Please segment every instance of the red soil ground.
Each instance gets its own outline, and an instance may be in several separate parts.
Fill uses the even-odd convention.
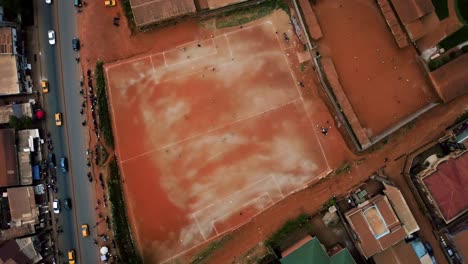
[[[369,0],[358,0],[346,1],[342,0],[324,1],[319,0],[314,7],[323,32],[323,38],[318,42],[319,50],[324,56],[330,56],[333,60],[342,85],[363,127],[367,129],[370,139],[397,123],[401,120],[432,102],[436,101],[437,97],[429,85],[424,75],[424,70],[418,65],[415,48],[409,46],[400,50],[397,45],[376,2]]]
[[[400,174],[404,163],[404,157],[394,162],[394,159],[411,151],[439,135],[460,113],[467,110],[468,96],[456,100],[446,105],[439,106],[427,113],[416,123],[412,130],[404,130],[393,135],[385,146],[375,152],[357,157],[350,152],[338,130],[340,123],[334,123],[335,117],[331,116],[325,104],[312,67],[307,64],[303,67],[299,66],[295,52],[304,50],[291,33],[287,18],[285,24],[275,23],[279,32],[287,32],[291,39],[291,46],[283,47],[290,67],[293,71],[297,81],[302,81],[304,85],[300,92],[306,111],[318,131],[317,126],[330,126],[328,136],[320,136],[319,139],[330,168],[337,168],[347,159],[353,166],[350,173],[337,175],[287,197],[232,232],[230,240],[204,262],[211,263],[228,263],[266,239],[288,220],[304,212],[313,213],[333,195],[338,195],[346,192],[366,179],[374,171],[386,164],[386,172],[400,187],[421,229],[423,239],[428,240],[433,246],[437,263],[447,263],[437,242],[431,232],[432,228],[429,221],[419,209],[404,179]],[[197,22],[190,21],[173,26],[142,33],[132,36],[126,24],[126,19],[121,19],[121,27],[112,27],[112,17],[121,12],[120,2],[115,8],[105,8],[101,2],[90,1],[82,13],[78,13],[80,37],[85,46],[81,50],[82,64],[84,69],[93,68],[98,58],[108,62],[150,52],[161,52],[191,41],[209,39],[211,32],[199,26]],[[212,240],[179,257],[180,263],[188,263],[195,254]],[[243,214],[252,214],[249,206],[243,208]],[[216,222],[216,228],[224,229],[224,222]],[[383,158],[388,156],[389,162],[384,165]],[[351,161],[360,159],[364,161],[357,163]],[[274,20],[278,17],[274,15],[268,18]],[[237,220],[237,215],[232,221],[243,221],[243,219]],[[158,219],[153,219],[156,224]]]
[[[314,128],[305,109],[272,21],[262,21],[206,40],[189,43],[168,51],[106,65],[106,70],[112,108],[118,155],[125,183],[126,196],[133,226],[145,260],[151,263],[161,262],[241,224],[264,209],[283,199],[286,195],[327,174],[329,170]],[[147,201],[157,201],[156,205]]]

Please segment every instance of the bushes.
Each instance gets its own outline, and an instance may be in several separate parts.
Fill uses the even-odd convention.
[[[288,6],[284,2],[283,0],[267,0],[259,4],[246,8],[242,8],[229,11],[225,12],[217,18],[216,23],[216,28],[223,28],[237,26],[250,22],[257,19],[269,15],[273,11],[277,9],[282,9],[287,12],[289,12]]]
[[[133,12],[131,7],[130,0],[121,0],[122,7],[126,18],[129,24],[130,28],[133,33],[136,31],[136,25],[134,19]]]
[[[446,0],[432,0],[433,6],[434,4],[435,11],[440,21],[448,17],[449,15],[448,1]]]
[[[126,210],[120,176],[120,175],[115,158],[109,165],[110,176],[108,181],[109,199],[111,203],[112,225],[115,240],[122,259],[122,263],[135,264],[143,263],[141,259],[136,252],[134,242],[132,237],[127,215]]]
[[[457,13],[457,15],[460,21],[464,23],[466,25],[468,25],[468,0],[456,0],[455,3],[455,9]]]
[[[204,263],[204,259],[205,260],[216,250],[221,247],[228,241],[232,238],[232,234],[229,234],[225,236],[218,240],[214,241],[201,251],[191,260],[190,264],[195,264]]]
[[[20,118],[17,117],[12,115],[9,119],[9,125],[10,127],[16,129],[14,130],[19,130],[28,129],[32,127],[32,118],[28,116],[23,116]]]
[[[309,224],[309,216],[306,214],[302,214],[293,220],[290,220],[284,224],[282,228],[281,228],[270,237],[265,243],[265,245],[271,247],[269,248],[275,249],[280,247],[280,243],[285,240],[288,236],[297,230],[300,229]]]
[[[442,40],[439,44],[440,47],[445,49],[447,51],[452,48],[466,41],[468,41],[468,25],[466,25],[451,35]]]
[[[112,133],[112,126],[108,106],[106,87],[104,76],[103,66],[103,62],[99,61],[96,65],[95,73],[96,77],[96,89],[98,104],[99,130],[100,128],[101,133],[108,147],[114,148],[114,141]]]

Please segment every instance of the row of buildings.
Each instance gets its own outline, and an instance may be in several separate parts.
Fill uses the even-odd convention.
[[[41,149],[43,142],[40,138],[38,129],[26,129],[36,117],[38,103],[29,96],[23,96],[33,94],[33,86],[31,78],[31,67],[27,62],[22,34],[21,26],[15,23],[4,21],[3,10],[0,5],[0,161],[0,263],[40,263],[51,249],[48,222],[50,218],[48,198],[41,180],[40,165],[42,158]],[[23,127],[18,122],[29,119],[30,123]],[[13,126],[12,117],[16,120],[14,128]]]
[[[431,222],[434,234],[439,244],[430,244],[418,236],[420,228],[400,190],[389,178],[381,174],[372,175],[370,179],[351,191],[343,197],[338,197],[335,205],[328,207],[328,211],[319,215],[321,221],[329,223],[333,217],[344,226],[342,232],[347,239],[341,241],[330,239],[328,232],[337,232],[337,224],[325,232],[313,232],[290,246],[280,249],[280,262],[284,264],[313,263],[346,264],[362,263],[391,264],[403,263],[422,264],[436,263],[433,253],[433,247],[440,247],[449,263],[468,263],[468,202],[466,194],[468,186],[468,118],[448,129],[446,135],[432,142],[408,155],[403,173],[420,208]],[[323,245],[320,240],[326,241]]]

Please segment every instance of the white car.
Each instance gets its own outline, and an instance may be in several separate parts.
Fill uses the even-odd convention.
[[[56,42],[55,37],[55,32],[53,30],[49,30],[48,33],[49,44],[51,45],[55,45]]]
[[[52,2],[52,0],[46,0],[45,1],[47,4],[51,4]]]
[[[55,214],[59,214],[60,212],[60,201],[58,199],[54,199],[53,202],[53,211]]]

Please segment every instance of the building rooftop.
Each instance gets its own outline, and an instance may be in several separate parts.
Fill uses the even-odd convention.
[[[420,263],[419,259],[413,249],[412,245],[403,241],[401,241],[395,245],[373,256],[374,262],[377,264],[392,264],[407,263],[411,263],[415,264]]]
[[[454,242],[458,252],[461,254],[461,257],[463,261],[463,263],[468,263],[468,230],[465,229],[455,234],[453,237]]]
[[[4,244],[0,245],[0,263],[10,264],[19,263],[29,264],[30,263],[35,263],[30,259],[22,252],[20,247],[16,241],[12,239],[5,242]]]
[[[439,68],[431,72],[429,75],[440,98],[445,102],[451,101],[451,100],[464,94],[468,93],[468,85],[466,85],[468,82],[468,67],[465,66],[468,65],[468,53],[462,55]]]
[[[135,20],[136,26],[142,26],[163,21],[180,16],[196,12],[194,0],[130,0],[130,2]]]
[[[0,76],[3,76],[0,79],[0,95],[20,94],[20,87],[18,75],[17,66],[16,56],[12,55],[8,55],[0,54]]]
[[[13,46],[13,35],[12,28],[8,27],[0,27],[0,54],[8,54],[10,55],[14,53]]]
[[[2,106],[0,106],[0,124],[5,124],[9,123],[10,116],[14,115],[15,116],[19,118],[23,116],[27,116],[32,117],[32,110],[31,103],[22,103],[18,104],[14,104]]]
[[[301,264],[305,263],[316,264],[356,264],[356,263],[349,252],[346,248],[331,256],[328,255],[325,249],[320,242],[315,236],[314,238],[307,236],[289,248],[285,250],[282,254],[282,259],[279,261],[283,264]]]
[[[423,178],[423,182],[428,190],[430,194],[435,201],[437,209],[439,210],[446,223],[449,223],[468,210],[468,199],[466,199],[466,190],[468,190],[468,154],[465,153],[460,157],[456,159],[450,159],[447,161],[438,165],[437,171]]]
[[[34,190],[32,186],[26,186],[24,187],[8,188],[7,191],[11,217],[11,221],[13,226],[29,225],[33,225],[39,223],[38,215],[39,211],[36,205],[34,194]]]
[[[431,0],[391,0],[392,3],[401,20],[405,24],[412,22],[424,16],[429,13],[434,11],[434,7]]]
[[[410,209],[400,190],[394,186],[384,183],[385,188],[384,192],[391,204],[403,226],[407,234],[412,234],[420,229],[413,215],[412,214]]]
[[[248,0],[206,0],[208,5],[208,8],[211,9],[215,9],[227,6],[233,4],[239,3],[241,2],[250,1]]]
[[[19,184],[19,176],[17,162],[17,153],[15,145],[15,129],[0,129],[0,187],[14,186]]]
[[[345,213],[345,216],[358,237],[357,247],[366,258],[368,258],[380,252],[401,241],[408,235],[402,224],[398,218],[387,197],[383,195],[378,194],[361,205]]]

